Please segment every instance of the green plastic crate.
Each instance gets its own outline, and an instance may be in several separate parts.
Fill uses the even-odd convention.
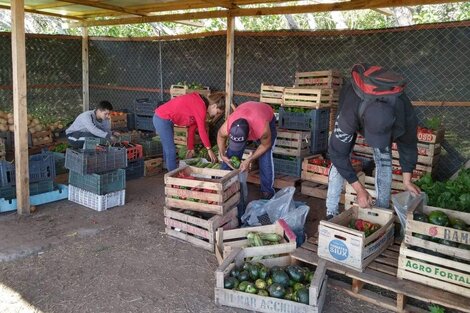
[[[116,170],[100,174],[94,174],[82,175],[78,173],[71,171],[69,174],[69,184],[71,185],[90,192],[95,194],[102,195],[113,192],[125,189],[126,183],[126,170],[122,169]]]

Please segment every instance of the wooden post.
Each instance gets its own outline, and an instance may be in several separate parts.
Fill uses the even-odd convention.
[[[16,182],[17,210],[19,214],[26,215],[30,214],[29,189],[28,131],[27,124],[27,94],[26,71],[25,37],[24,20],[24,0],[11,0],[12,54],[13,88],[13,103],[14,125],[15,156]]]
[[[83,107],[83,111],[89,110],[89,59],[88,28],[86,27],[82,27],[82,85]]]
[[[226,102],[225,111],[225,117],[227,118],[230,113],[232,101],[233,101],[233,74],[234,52],[234,36],[235,22],[235,18],[229,14],[227,17],[227,31],[226,38],[227,36],[226,45],[226,95],[225,104]]]

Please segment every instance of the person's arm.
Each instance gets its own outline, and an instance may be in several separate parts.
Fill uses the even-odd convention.
[[[219,129],[217,135],[217,144],[220,157],[224,163],[228,165],[230,168],[234,169],[229,159],[226,154],[226,143],[228,138],[227,125],[227,119]]]
[[[105,138],[109,139],[111,136],[111,134],[101,129],[94,124],[91,115],[86,115],[88,116],[83,116],[80,121],[82,125],[82,127],[86,129],[89,132],[96,136],[101,138]]]
[[[396,139],[397,146],[400,158],[399,160],[403,175],[403,183],[407,190],[415,194],[419,194],[420,190],[411,180],[413,171],[416,165],[418,156],[417,145],[417,117],[410,101],[406,95],[402,95],[400,98],[403,102],[405,113],[404,117],[405,119],[405,133]]]

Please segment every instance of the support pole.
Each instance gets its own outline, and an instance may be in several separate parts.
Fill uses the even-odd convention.
[[[24,0],[11,0],[12,52],[13,92],[14,135],[15,149],[16,188],[17,204],[17,213],[23,215],[30,215],[29,187],[29,170],[28,147],[27,109],[27,93],[26,70],[25,36],[24,19]]]
[[[235,18],[229,14],[227,18],[227,23],[226,58],[226,95],[225,104],[226,102],[225,110],[225,114],[226,120],[230,113],[232,101],[233,101],[233,67],[234,59],[234,36],[235,22]]]
[[[89,111],[89,46],[88,27],[82,27],[82,86],[83,86],[82,90],[83,102],[83,111]]]

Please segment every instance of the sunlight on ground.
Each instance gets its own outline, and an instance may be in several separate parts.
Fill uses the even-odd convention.
[[[42,311],[36,308],[23,299],[21,295],[15,291],[4,285],[0,283],[0,312],[5,313],[42,313]]]

